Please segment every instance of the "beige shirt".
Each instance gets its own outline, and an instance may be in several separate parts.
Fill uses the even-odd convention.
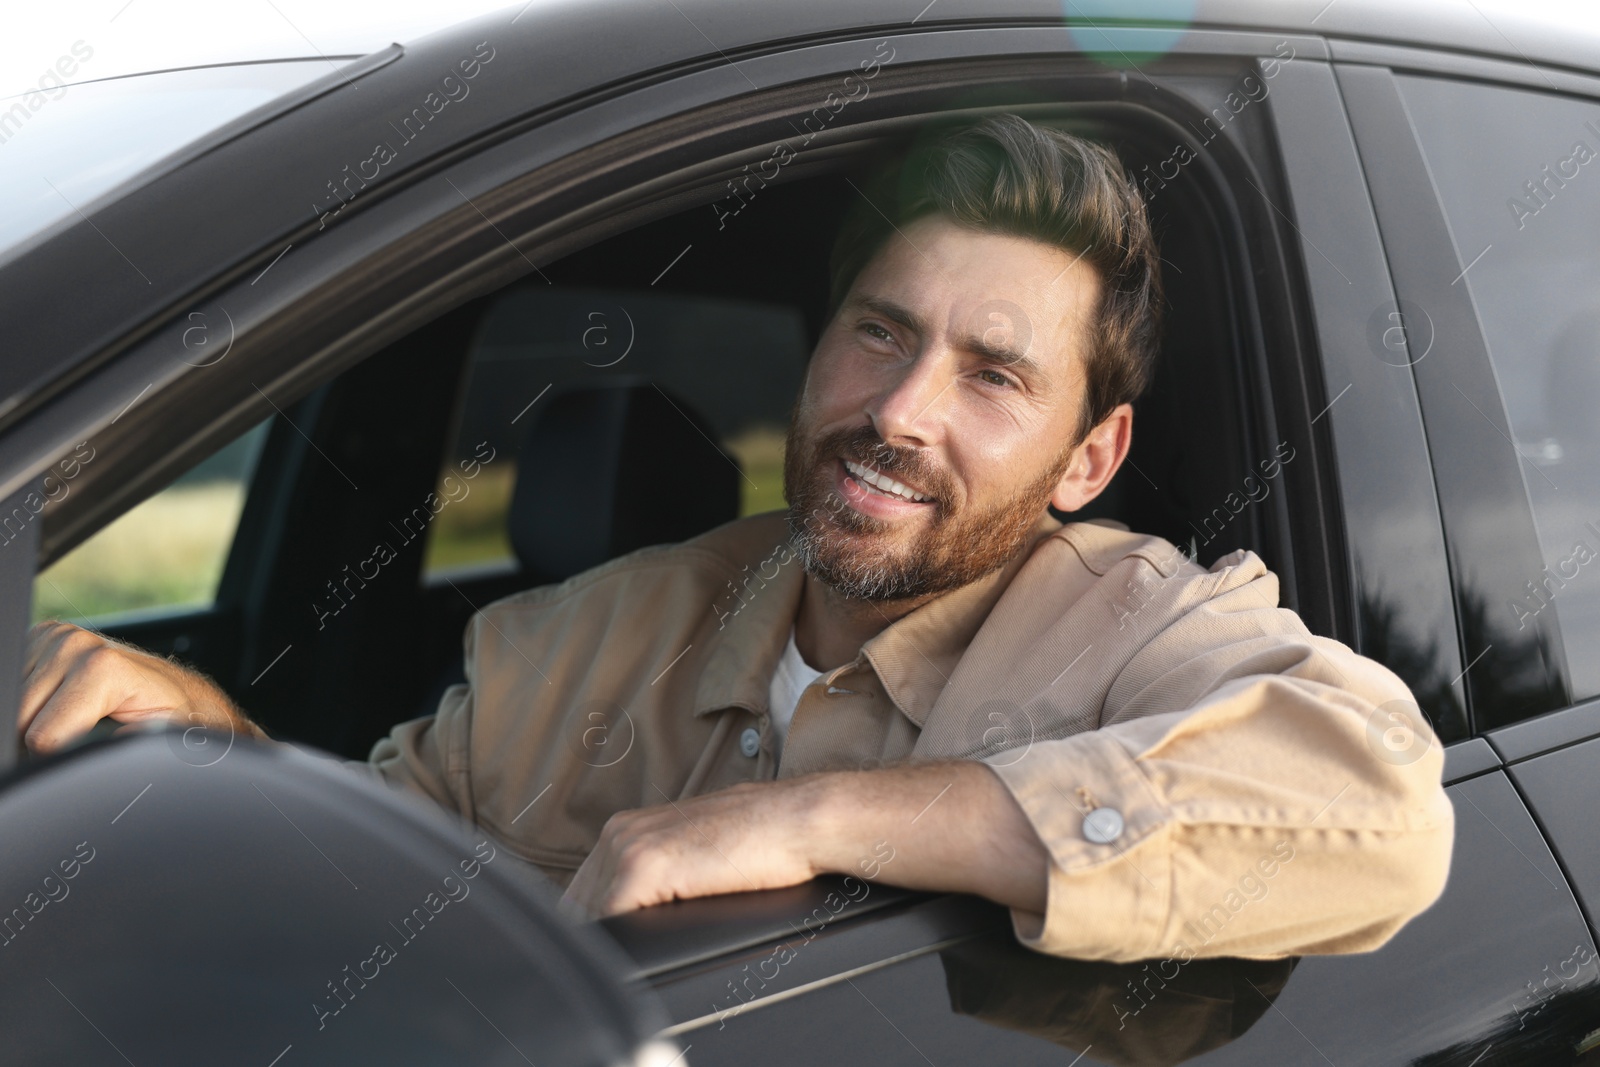
[[[996,573],[917,608],[885,629],[802,694],[776,771],[767,702],[771,677],[797,612],[803,579],[780,512],[735,521],[683,544],[645,548],[567,580],[500,599],[477,615],[465,632],[466,684],[448,689],[435,715],[400,724],[374,747],[369,762],[384,779],[421,792],[473,822],[565,886],[613,812],[698,795],[744,781],[953,757],[986,761],[1018,803],[1051,856],[1046,913],[1012,910],[1018,939],[1046,954],[1113,960],[1360,952],[1377,948],[1443,892],[1453,841],[1453,810],[1441,784],[1443,752],[1396,675],[1335,641],[1311,635],[1293,612],[1278,607],[1277,579],[1252,552],[1232,553],[1204,570],[1168,542],[1104,524],[1041,520],[1031,547]],[[755,756],[745,756],[740,736],[754,730]]]

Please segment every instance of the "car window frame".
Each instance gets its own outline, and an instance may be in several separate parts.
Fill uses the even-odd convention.
[[[26,651],[25,636],[30,628],[33,586],[41,523],[37,515],[14,536],[8,539],[0,549],[0,726],[9,738],[14,736],[22,691]],[[43,476],[27,483],[0,503],[0,516],[31,513],[29,498],[41,501],[40,512],[44,509]],[[17,743],[0,744],[0,775],[17,766],[20,756]]]

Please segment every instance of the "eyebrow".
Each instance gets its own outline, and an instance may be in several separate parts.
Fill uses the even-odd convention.
[[[1041,365],[1030,356],[1018,353],[1006,346],[990,344],[979,335],[969,335],[958,340],[959,347],[975,354],[992,366],[1011,368],[1023,376],[1044,385],[1048,384],[1049,376]],[[906,307],[887,299],[869,295],[864,295],[850,302],[918,334],[926,334],[926,325],[922,318]]]

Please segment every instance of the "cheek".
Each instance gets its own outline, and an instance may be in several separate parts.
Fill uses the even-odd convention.
[[[813,357],[806,382],[804,407],[814,420],[821,422],[861,411],[876,395],[882,383],[875,377],[872,362],[842,347],[835,346],[830,348],[820,348]]]
[[[1034,480],[1044,464],[1058,455],[1061,445],[1051,436],[1048,421],[992,404],[964,406],[948,430],[950,462],[954,470],[971,488],[974,496],[997,496]]]
[[[1035,449],[1017,437],[1013,428],[1005,425],[986,425],[967,420],[961,427],[949,427],[944,462],[958,489],[960,507],[988,508],[1013,497],[1017,489],[1029,480],[1025,477],[1038,461]]]

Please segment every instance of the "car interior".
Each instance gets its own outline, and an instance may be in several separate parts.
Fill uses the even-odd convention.
[[[659,206],[655,217],[540,266],[497,292],[466,302],[315,388],[175,482],[168,493],[218,467],[239,479],[243,502],[208,602],[95,617],[91,625],[162,654],[173,654],[213,676],[270,734],[359,760],[396,723],[432,712],[445,687],[462,678],[462,631],[476,608],[517,590],[553,582],[645,545],[681,540],[742,515],[781,507],[781,440],[825,311],[829,245],[873,161],[905,145],[893,136],[864,139],[825,168],[778,180],[735,216],[710,206],[726,189]],[[1282,574],[1285,604],[1300,608],[1287,541],[1287,490],[1234,511],[1258,462],[1274,453],[1262,358],[1251,321],[1244,246],[1212,181],[1176,182],[1150,205],[1163,261],[1165,333],[1153,387],[1137,404],[1132,456],[1104,494],[1070,521],[1104,517],[1170,539],[1206,565],[1232,548],[1252,547]],[[1169,135],[1122,112],[1061,107],[1033,116],[1112,143],[1132,172],[1170,152]],[[41,604],[53,573],[45,570],[35,588]]]

